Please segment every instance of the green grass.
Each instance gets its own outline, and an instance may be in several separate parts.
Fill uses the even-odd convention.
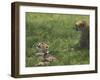
[[[51,62],[50,66],[61,65],[72,65],[85,64],[89,64],[89,50],[87,49],[77,49],[75,48],[79,46],[79,44],[80,32],[78,32],[73,29],[74,27],[75,22],[78,20],[86,20],[89,24],[89,16],[79,15],[56,14],[37,13],[35,13],[27,12],[26,15],[26,67],[32,67],[39,62],[37,56],[35,56],[36,52],[37,52],[36,47],[32,47],[33,43],[34,45],[37,44],[39,42],[44,42],[48,43],[49,47],[50,54],[55,55],[58,60],[55,62]]]

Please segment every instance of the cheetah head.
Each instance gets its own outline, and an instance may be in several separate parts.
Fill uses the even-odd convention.
[[[43,53],[47,53],[49,47],[48,44],[44,43],[45,42],[41,42],[39,43],[38,43],[36,48],[37,48],[38,51]]]
[[[86,29],[87,25],[86,21],[80,20],[76,22],[75,25],[75,29],[78,31],[84,31]]]

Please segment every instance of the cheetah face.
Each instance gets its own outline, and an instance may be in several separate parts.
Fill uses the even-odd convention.
[[[43,42],[39,43],[38,43],[36,48],[37,48],[38,51],[44,53],[46,53],[47,52],[49,47],[48,44],[47,44]]]
[[[78,31],[84,31],[86,27],[86,22],[84,21],[77,21],[75,24],[75,29]]]

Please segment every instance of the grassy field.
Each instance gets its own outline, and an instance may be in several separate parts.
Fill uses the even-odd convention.
[[[26,67],[32,67],[39,62],[35,54],[37,53],[36,47],[32,47],[32,45],[34,45],[38,43],[39,42],[44,42],[48,43],[49,47],[50,54],[55,55],[58,60],[55,62],[51,62],[49,66],[62,65],[74,65],[85,64],[89,64],[89,50],[87,49],[77,49],[75,48],[79,46],[79,44],[80,32],[75,31],[74,28],[75,21],[80,20],[87,20],[85,21],[89,22],[89,16],[79,15],[73,15],[57,14],[53,14],[39,13],[35,13],[27,12],[26,15]]]

